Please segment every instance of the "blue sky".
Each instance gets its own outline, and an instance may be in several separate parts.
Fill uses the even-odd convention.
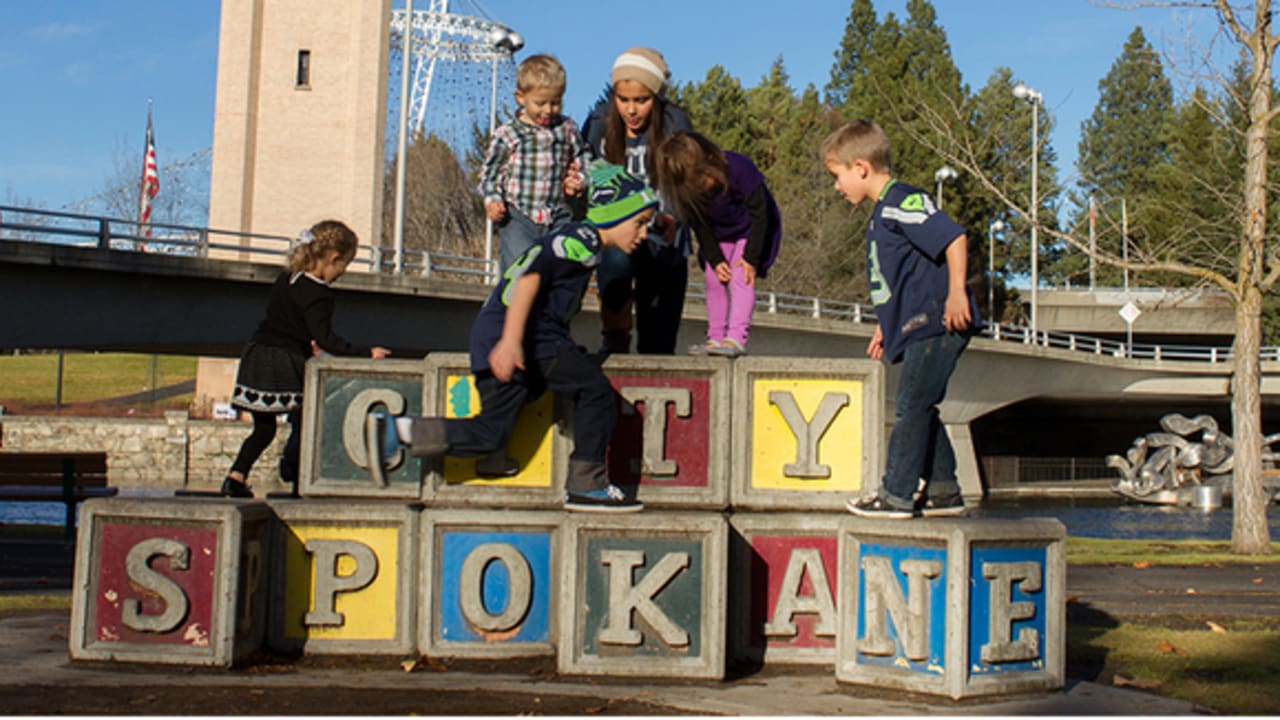
[[[148,96],[155,101],[155,129],[161,166],[210,147],[212,139],[220,3],[215,0],[0,0],[0,93],[7,111],[0,113],[0,204],[39,205],[54,209],[100,193],[120,174],[119,163],[140,165]],[[527,43],[517,59],[535,51],[559,55],[569,74],[566,111],[579,121],[604,84],[614,57],[627,46],[646,45],[663,50],[677,82],[699,80],[715,64],[723,65],[746,86],[754,86],[781,54],[795,89],[825,85],[851,4],[850,0],[795,0],[789,3],[758,0],[651,0],[644,4],[575,0],[481,0],[482,13],[521,32]],[[1217,28],[1216,16],[1205,11],[1156,9],[1124,11],[1101,7],[1086,0],[933,0],[965,82],[977,90],[998,66],[1012,67],[1015,76],[1041,91],[1058,127],[1052,139],[1065,176],[1070,176],[1081,124],[1095,109],[1098,85],[1135,25],[1142,25],[1154,47],[1185,62],[1187,35],[1209,38]],[[877,13],[905,16],[905,0],[874,0]],[[427,0],[415,0],[415,8],[426,9]]]

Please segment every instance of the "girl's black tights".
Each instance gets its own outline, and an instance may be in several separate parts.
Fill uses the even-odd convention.
[[[253,465],[275,438],[278,415],[270,412],[250,411],[253,418],[253,431],[244,441],[231,467],[231,471],[240,473],[242,477],[247,478]],[[291,434],[284,449],[280,465],[281,478],[285,483],[296,486],[299,463],[301,432],[301,410],[289,411],[288,418],[291,429]]]

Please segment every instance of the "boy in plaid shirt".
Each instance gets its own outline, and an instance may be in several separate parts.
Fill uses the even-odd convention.
[[[518,67],[515,99],[520,108],[517,116],[496,129],[486,157],[479,185],[488,218],[498,224],[501,273],[551,229],[571,219],[571,212],[566,203],[564,180],[573,162],[585,168],[589,159],[586,146],[575,123],[561,113],[566,77],[563,65],[552,55],[540,54],[525,59]]]

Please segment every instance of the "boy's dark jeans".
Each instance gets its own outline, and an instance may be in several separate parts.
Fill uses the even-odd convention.
[[[616,423],[616,402],[613,388],[599,366],[575,346],[562,345],[556,358],[527,362],[525,371],[517,371],[510,382],[501,382],[488,372],[477,374],[476,383],[481,402],[481,412],[475,417],[464,419],[450,419],[445,422],[445,438],[448,445],[447,455],[463,457],[482,456],[505,449],[522,407],[548,390],[572,402],[574,446],[570,459],[603,464]],[[568,488],[576,491],[593,488]]]
[[[601,254],[601,261],[597,271],[597,282],[601,304],[608,310],[618,312],[625,308],[634,291],[635,308],[636,352],[643,354],[674,354],[688,281],[688,261],[677,243],[664,244],[656,254],[651,243],[646,239],[630,256],[614,248],[606,248]],[[622,327],[604,327],[605,332],[629,333],[631,327],[629,321]]]
[[[914,494],[921,478],[927,482],[927,498],[944,499],[959,496],[954,451],[939,416],[938,405],[944,398],[949,379],[961,354],[969,342],[969,336],[961,333],[945,333],[909,343],[904,352],[900,381],[895,402],[895,421],[889,443],[885,475],[880,496],[889,505],[904,509],[912,507]]]

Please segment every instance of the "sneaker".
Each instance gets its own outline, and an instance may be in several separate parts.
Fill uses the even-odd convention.
[[[703,356],[713,354],[713,351],[718,349],[721,344],[717,341],[708,339],[705,343],[692,345],[689,348],[687,354],[693,356]]]
[[[365,445],[370,471],[376,483],[386,487],[385,468],[394,458],[403,445],[398,435],[393,417],[384,412],[371,412],[365,418]]]
[[[905,509],[895,507],[888,504],[876,494],[868,497],[850,499],[847,503],[846,509],[853,514],[862,517],[873,517],[891,519],[909,519],[915,516],[915,511],[909,508]]]
[[[943,499],[926,498],[920,508],[919,512],[924,517],[950,517],[962,515],[967,511],[962,496],[955,496],[951,498]]]
[[[735,340],[731,338],[726,338],[718,346],[708,349],[707,354],[711,355],[734,358],[748,354],[747,353],[746,347]]]
[[[631,513],[643,510],[643,504],[638,500],[630,497],[616,485],[610,484],[602,488],[579,492],[571,491],[567,492],[564,507],[568,511],[609,513]]]
[[[243,482],[229,476],[225,478],[220,490],[221,495],[233,498],[253,498],[255,493]]]

